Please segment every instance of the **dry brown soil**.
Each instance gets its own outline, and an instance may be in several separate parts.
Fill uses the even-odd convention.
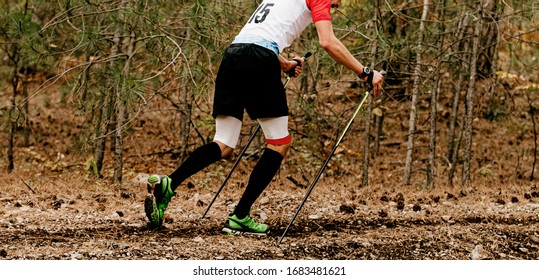
[[[225,236],[220,233],[221,225],[241,190],[234,182],[217,201],[205,220],[199,220],[213,194],[210,189],[182,191],[174,198],[168,212],[169,217],[163,229],[153,230],[148,228],[143,211],[144,186],[113,190],[105,182],[89,183],[73,183],[73,177],[83,176],[72,171],[69,176],[44,176],[33,181],[35,195],[17,176],[10,180],[11,189],[1,189],[2,205],[0,209],[0,256],[4,259],[371,259],[537,259],[539,242],[539,216],[538,189],[530,187],[526,194],[534,195],[530,200],[514,193],[504,204],[496,201],[499,194],[474,191],[465,195],[432,191],[425,192],[409,191],[395,189],[371,191],[366,194],[359,190],[359,197],[370,197],[365,200],[327,192],[314,192],[281,244],[276,244],[304,193],[304,189],[291,189],[278,178],[259,201],[253,214],[257,219],[269,223],[273,230],[267,238]],[[403,205],[398,199],[398,191],[405,192]],[[321,181],[320,189],[328,188],[329,181]]]

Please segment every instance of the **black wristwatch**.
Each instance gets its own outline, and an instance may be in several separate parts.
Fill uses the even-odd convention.
[[[359,75],[357,76],[361,79],[363,79],[368,76],[371,75],[372,71],[372,69],[371,71],[368,67],[364,67],[363,70],[363,72]]]
[[[362,74],[358,75],[359,78],[363,80],[366,76],[367,77],[367,81],[366,81],[368,85],[372,86],[373,76],[374,78],[374,72],[370,69],[368,67],[364,67],[363,70]]]

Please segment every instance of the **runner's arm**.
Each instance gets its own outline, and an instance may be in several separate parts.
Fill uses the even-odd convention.
[[[343,65],[358,74],[362,74],[364,66],[357,60],[334,34],[333,29],[332,22],[328,20],[321,20],[316,22],[315,23],[320,45],[335,61]],[[383,76],[378,71],[374,71],[374,76],[372,81],[374,94],[377,95],[381,90]]]

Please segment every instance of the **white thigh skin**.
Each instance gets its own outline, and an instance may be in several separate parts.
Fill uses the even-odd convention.
[[[286,137],[289,135],[288,128],[288,116],[281,116],[283,117],[271,118],[261,118],[257,119],[264,133],[265,139],[281,139]]]
[[[216,117],[216,132],[214,138],[214,142],[220,142],[233,149],[235,148],[238,142],[240,133],[241,131],[242,121],[241,121],[234,117],[228,116],[224,116],[220,115]]]

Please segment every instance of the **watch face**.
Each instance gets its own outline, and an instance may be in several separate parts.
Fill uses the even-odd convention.
[[[366,67],[365,66],[363,70],[364,74],[368,74],[366,75],[370,74],[371,70],[368,68]]]

